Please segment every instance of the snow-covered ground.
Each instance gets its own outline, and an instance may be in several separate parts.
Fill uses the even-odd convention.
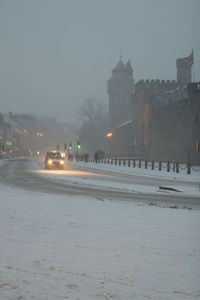
[[[25,191],[0,184],[0,300],[16,299],[58,300],[56,299],[85,300],[103,299],[130,300],[156,299],[173,300],[200,299],[200,210],[171,209],[145,205],[140,206],[129,202],[118,202],[85,197],[53,195]]]
[[[82,300],[95,299],[182,299],[200,299],[200,211],[180,210],[137,205],[129,203],[123,203],[76,197],[40,194],[14,189],[1,185],[0,216],[0,299],[78,299]]]
[[[66,166],[65,169],[68,170],[68,165],[71,165],[79,167],[85,167],[94,170],[110,171],[115,173],[143,176],[147,178],[149,177],[165,179],[171,179],[173,180],[171,185],[167,184],[167,187],[180,191],[179,196],[200,196],[200,172],[192,171],[192,174],[188,175],[186,171],[180,169],[180,173],[168,172],[167,173],[166,169],[161,171],[141,168],[142,169],[125,166],[117,166],[109,164],[102,164],[79,162],[74,162],[72,163],[66,162]],[[137,193],[160,194],[166,193],[171,194],[177,194],[177,192],[173,190],[163,190],[159,188],[159,181],[155,181],[154,185],[145,184],[143,180],[140,184],[135,183],[134,180],[130,183],[117,182],[109,180],[103,176],[97,180],[94,176],[89,175],[85,177],[85,173],[80,172],[70,171],[51,170],[51,172],[44,170],[44,158],[37,158],[36,160],[41,167],[35,166],[37,174],[41,176],[45,176],[57,181],[63,182],[67,181],[72,183],[86,186],[87,185],[91,187],[93,186],[97,186],[100,188],[115,189],[127,191],[133,191]],[[188,181],[196,184],[188,186],[183,183]]]

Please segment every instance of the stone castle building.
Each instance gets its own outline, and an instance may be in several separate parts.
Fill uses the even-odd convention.
[[[130,101],[126,102],[128,91],[122,81],[118,84],[114,76],[108,82],[109,106],[110,128],[113,133],[111,144],[111,150],[112,156],[125,156],[152,160],[176,161],[185,162],[189,160],[200,165],[200,152],[196,152],[196,146],[200,139],[200,85],[197,83],[191,83],[191,65],[185,64],[185,58],[180,58],[176,60],[177,72],[177,80],[168,81],[160,80],[140,80],[135,85],[132,93],[129,97]],[[125,66],[121,60],[115,69],[121,73],[122,65],[125,72]],[[120,87],[121,92],[120,96],[118,92],[116,86]],[[117,98],[119,101],[112,101]],[[126,89],[126,93],[121,93]],[[127,107],[122,109],[123,105]]]
[[[129,60],[126,65],[122,61],[120,56],[120,60],[117,65],[112,72],[112,78],[108,81],[107,86],[107,90],[109,97],[109,125],[111,129],[123,122],[132,119],[131,105],[132,95],[134,92],[134,87],[133,72],[132,67]]]
[[[155,159],[155,157],[159,156],[161,160],[172,160],[183,162],[187,162],[187,161],[200,164],[200,152],[195,151],[197,144],[200,139],[200,84],[196,83],[191,83],[181,88],[177,89],[173,94],[166,94],[166,99],[164,96],[159,103],[156,99],[152,99],[151,108],[151,119],[153,120],[151,123],[151,135],[149,139],[151,153],[149,153],[151,159]]]

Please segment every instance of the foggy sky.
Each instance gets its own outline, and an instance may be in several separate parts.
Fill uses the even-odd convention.
[[[194,0],[0,0],[0,112],[5,113],[11,111],[15,113],[35,113],[39,115],[56,116],[58,120],[73,122],[77,117],[77,110],[83,100],[89,97],[99,99],[107,103],[108,99],[106,88],[107,81],[111,76],[111,72],[118,62],[121,51],[123,61],[127,62],[130,57],[135,81],[142,79],[176,79],[176,58],[184,57],[190,54],[193,46],[195,63],[195,80],[200,82],[200,0]]]

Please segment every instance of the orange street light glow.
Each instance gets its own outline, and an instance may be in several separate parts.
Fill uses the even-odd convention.
[[[112,132],[108,132],[107,135],[107,137],[111,137],[112,136]]]

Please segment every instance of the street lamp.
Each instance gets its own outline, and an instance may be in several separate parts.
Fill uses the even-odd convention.
[[[106,134],[106,135],[108,138],[112,137],[112,132],[111,131]]]
[[[78,150],[82,149],[81,148],[81,145],[79,141],[77,141],[77,162],[78,160]]]
[[[109,131],[109,133],[108,131],[106,135],[109,147],[108,146],[109,150],[108,148],[109,154],[110,157],[111,155],[111,145],[110,140],[112,136],[113,135],[111,131]]]

